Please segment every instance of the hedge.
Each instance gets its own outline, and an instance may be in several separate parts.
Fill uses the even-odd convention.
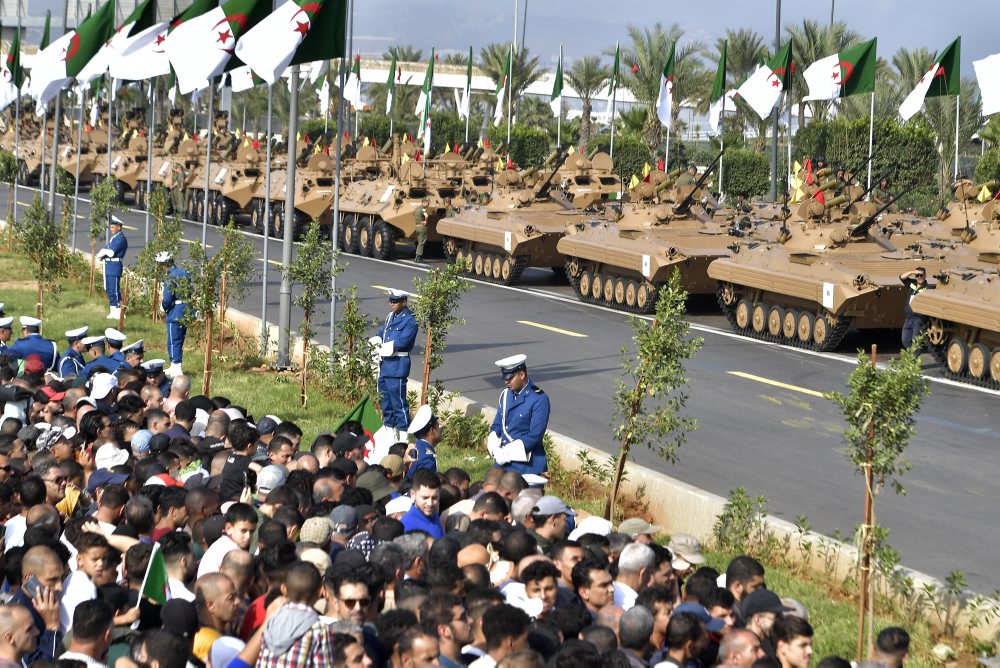
[[[641,177],[644,165],[654,166],[654,161],[644,141],[639,137],[624,133],[616,134],[615,138],[614,167],[615,171],[621,178],[626,185],[634,174]],[[591,137],[586,146],[588,155],[598,148],[608,152],[610,146],[610,133],[602,133]]]
[[[980,159],[976,168],[974,179],[976,183],[982,183],[987,181],[994,180],[1000,183],[1000,147],[994,147],[984,153]]]
[[[767,155],[750,149],[740,148],[726,149],[723,158],[723,181],[724,191],[731,196],[743,195],[748,198],[765,196],[769,193],[770,179],[770,167]],[[717,177],[714,182],[719,183]]]
[[[509,155],[511,160],[521,169],[540,166],[548,156],[550,152],[547,130],[515,123],[511,128],[511,137]],[[494,148],[499,147],[506,143],[507,136],[506,125],[491,127],[488,132],[489,141]]]

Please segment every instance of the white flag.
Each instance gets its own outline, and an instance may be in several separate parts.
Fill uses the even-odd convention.
[[[32,62],[30,82],[27,88],[27,94],[34,99],[38,115],[42,115],[48,103],[56,94],[70,83],[72,78],[66,76],[66,65],[65,56],[70,44],[77,35],[76,30],[71,30],[51,44],[44,50],[36,54]]]
[[[216,7],[210,11],[184,22],[175,28],[167,36],[163,46],[174,70],[181,93],[184,94],[207,87],[209,79],[222,73],[232,54],[236,43],[229,19],[222,7]]]
[[[780,79],[767,65],[761,65],[740,87],[737,92],[762,119],[768,118],[778,101],[783,90]]]
[[[802,100],[830,100],[839,98],[841,94],[841,72],[840,57],[839,53],[820,59],[812,64],[802,73],[809,89],[808,94]]]
[[[973,62],[981,94],[982,113],[985,117],[1000,111],[1000,54],[995,54],[983,59]]]
[[[109,63],[109,73],[116,78],[126,80],[141,80],[170,74],[170,63],[163,46],[169,27],[169,22],[163,22],[150,27],[128,39],[112,57]]]

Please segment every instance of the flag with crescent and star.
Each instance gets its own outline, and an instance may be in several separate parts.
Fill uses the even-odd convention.
[[[961,37],[958,38],[942,51],[899,108],[899,113],[903,121],[909,121],[923,106],[926,97],[958,96],[960,92],[960,84]]]
[[[36,54],[31,73],[30,95],[34,98],[38,111],[43,110],[49,101],[73,80],[111,37],[114,32],[114,0],[109,1],[81,23],[76,30],[71,30]]]
[[[782,93],[788,86],[793,69],[792,56],[792,42],[790,39],[779,51],[745,80],[738,90],[739,96],[745,100],[761,119],[767,118],[771,113],[780,98]]]
[[[24,72],[20,64],[20,40],[19,31],[15,30],[8,53],[4,56],[0,70],[0,112],[16,100],[20,93],[20,89],[24,81]]]
[[[167,36],[172,30],[188,21],[204,14],[212,9],[216,3],[211,0],[195,0],[188,8],[169,21],[155,24],[143,30],[134,33],[119,50],[119,56],[113,59],[109,66],[109,71],[112,77],[125,80],[142,80],[170,74],[170,63],[164,47]],[[170,88],[175,95],[176,89],[172,81]]]
[[[720,57],[710,96],[709,119],[709,123],[714,133],[719,134],[721,125],[720,119],[722,118],[725,104],[726,92],[726,76],[727,66],[728,44],[728,40],[722,40],[722,45],[720,53]]]
[[[668,57],[661,75],[657,104],[657,113],[661,125],[670,126],[672,113],[672,104],[674,84],[675,51],[676,43],[672,43]]]
[[[402,73],[397,73],[397,53],[394,48],[391,53],[392,59],[388,72],[388,76],[386,86],[386,115],[391,115],[392,113],[395,90],[395,83]]]
[[[334,4],[333,0],[288,0],[255,27],[244,34],[237,42],[235,52],[237,57],[252,68],[254,72],[269,84],[273,84],[290,64],[299,46],[303,43],[313,27],[314,22],[322,16],[325,3]],[[317,58],[314,60],[326,60],[326,58]]]
[[[269,9],[270,3],[265,0],[229,0],[221,5],[174,28],[167,36],[163,46],[176,75],[181,95],[208,87],[208,80],[222,73],[233,55],[238,39],[267,14],[259,9]]]
[[[353,61],[352,67],[348,73],[345,83],[343,92],[344,100],[350,103],[351,107],[356,110],[362,110],[364,106],[361,90],[361,74],[360,69],[361,59],[360,55],[356,55]]]
[[[115,31],[111,37],[102,46],[98,52],[76,77],[80,85],[86,84],[102,76],[107,72],[112,61],[118,58],[121,50],[128,42],[130,37],[156,24],[156,7],[153,0],[145,0],[136,5],[135,9]]]
[[[873,93],[875,86],[876,56],[877,38],[854,46],[814,62],[802,73],[810,92],[802,100],[830,100],[862,93]]]

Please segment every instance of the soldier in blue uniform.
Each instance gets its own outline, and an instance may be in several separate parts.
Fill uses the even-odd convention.
[[[123,353],[123,347],[126,340],[127,336],[118,330],[113,328],[107,328],[104,332],[108,357],[118,362],[120,367],[125,365],[125,357]]]
[[[183,345],[186,335],[186,326],[184,322],[186,311],[186,304],[179,292],[185,290],[190,280],[190,276],[187,271],[175,265],[173,258],[167,251],[156,254],[156,261],[167,266],[168,271],[163,288],[162,308],[166,315],[168,356],[172,365],[165,370],[166,376],[171,379],[182,374]]]
[[[169,395],[171,381],[163,373],[163,369],[166,361],[162,359],[153,359],[144,362],[140,365],[147,372],[147,383],[159,387],[164,398]]]
[[[12,339],[12,333],[13,317],[9,316],[4,317],[0,317],[0,355],[6,355],[8,350],[10,340]]]
[[[407,477],[411,478],[417,469],[425,468],[437,472],[436,446],[442,439],[442,430],[438,418],[434,415],[429,405],[423,404],[417,411],[407,430],[409,434],[416,437],[416,441],[412,448],[416,450],[415,456],[406,473]]]
[[[502,392],[497,413],[492,425],[488,441],[488,447],[498,466],[518,473],[544,474],[547,469],[547,460],[543,445],[543,437],[546,431],[550,412],[549,397],[528,378],[526,366],[526,355],[519,354],[494,362],[500,369],[507,388]]]
[[[80,375],[86,364],[86,362],[82,354],[84,350],[83,339],[87,336],[89,328],[86,326],[67,331],[65,333],[69,346],[61,357],[57,368],[57,372],[60,377],[65,379],[71,376]]]
[[[142,365],[144,358],[144,340],[140,339],[133,343],[120,349],[123,356],[123,365],[127,368],[132,368]]]
[[[54,340],[43,338],[40,333],[41,320],[28,316],[21,316],[19,320],[22,327],[23,336],[8,347],[6,354],[11,357],[18,359],[25,359],[32,354],[37,354],[41,359],[46,371],[54,371],[59,359],[58,346]]]
[[[105,354],[106,339],[102,336],[91,336],[83,339],[82,342],[86,350],[86,355],[89,361],[82,370],[81,375],[88,377],[99,367],[105,372],[111,374],[115,374],[121,366],[120,363]]]
[[[411,366],[409,355],[416,339],[418,324],[415,317],[407,306],[408,293],[401,290],[390,289],[388,295],[390,311],[383,326],[378,330],[378,336],[381,340],[379,353],[381,358],[378,382],[378,386],[381,396],[381,408],[384,425],[403,432],[409,425],[409,408],[406,395],[406,385]]]
[[[127,240],[122,232],[122,221],[112,215],[109,224],[110,238],[106,246],[96,254],[96,258],[104,261],[105,287],[110,305],[108,319],[119,320],[121,304],[120,297],[120,284],[123,271],[123,260],[128,248]]]

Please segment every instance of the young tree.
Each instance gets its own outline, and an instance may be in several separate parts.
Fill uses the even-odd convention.
[[[94,283],[96,268],[96,248],[98,241],[105,237],[110,219],[114,212],[120,210],[121,205],[117,197],[115,179],[109,177],[95,183],[91,190],[90,226],[89,233],[91,244],[91,263],[89,295],[93,296]]]
[[[313,219],[297,251],[295,260],[284,270],[289,281],[301,285],[303,291],[293,300],[295,305],[303,309],[303,320],[300,326],[300,334],[303,340],[303,357],[301,379],[300,404],[305,407],[307,399],[307,380],[309,356],[309,344],[315,332],[311,323],[319,304],[330,300],[332,293],[332,276],[340,268],[336,261],[339,252],[332,249],[327,235],[322,234],[320,222]]]
[[[249,282],[253,280],[257,274],[255,267],[255,249],[251,241],[238,231],[231,219],[222,230],[223,242],[220,251],[221,283],[219,305],[219,354],[223,354],[225,333],[225,316],[227,301],[234,299],[238,304],[246,297]]]
[[[865,477],[864,517],[860,540],[861,562],[860,568],[861,582],[857,643],[857,658],[861,661],[864,645],[866,615],[868,619],[868,654],[871,655],[873,616],[869,609],[873,594],[869,577],[874,545],[874,500],[884,486],[889,483],[897,494],[906,493],[898,478],[911,468],[904,452],[914,431],[915,416],[930,390],[929,381],[921,375],[920,340],[910,348],[901,349],[899,356],[880,369],[876,364],[876,346],[872,346],[870,362],[864,351],[859,351],[857,367],[851,373],[848,382],[849,392],[845,394],[839,392],[828,395],[840,408],[847,424],[844,435],[849,460]]]
[[[378,322],[363,312],[357,294],[356,287],[352,286],[347,293],[338,325],[340,332],[338,338],[339,355],[333,362],[333,366],[343,400],[348,405],[356,404],[367,396],[377,403],[378,391],[377,385],[378,375],[378,366],[373,361],[373,346],[369,343],[366,334]]]
[[[192,328],[197,325],[204,325],[204,359],[202,394],[209,395],[212,371],[212,354],[215,310],[218,304],[220,273],[220,255],[209,256],[200,242],[196,241],[189,245],[187,260],[182,265],[189,275],[186,284],[178,285],[178,293],[187,304],[185,315],[185,326]]]
[[[461,294],[468,291],[472,286],[462,275],[467,269],[461,261],[430,270],[426,279],[414,278],[417,296],[412,310],[420,326],[426,334],[420,403],[426,403],[431,371],[442,365],[448,329],[456,324],[464,324],[465,320],[455,315]]]
[[[695,418],[681,415],[687,400],[685,363],[702,347],[703,339],[690,337],[685,305],[687,294],[681,286],[679,271],[675,271],[666,285],[659,290],[653,322],[633,317],[631,323],[635,352],[624,346],[621,350],[623,374],[617,381],[613,401],[615,406],[614,437],[621,443],[604,513],[605,518],[612,519],[625,466],[633,446],[642,445],[655,450],[663,460],[676,463],[678,448],[686,441],[687,433],[699,428]],[[646,406],[649,400],[656,402],[654,406]]]
[[[65,229],[56,224],[43,202],[40,195],[36,194],[33,201],[15,230],[15,242],[19,252],[29,259],[32,265],[32,274],[37,283],[36,317],[41,318],[43,307],[43,297],[46,291],[54,295],[60,288],[60,280],[66,277],[69,271],[70,256],[65,246]]]

